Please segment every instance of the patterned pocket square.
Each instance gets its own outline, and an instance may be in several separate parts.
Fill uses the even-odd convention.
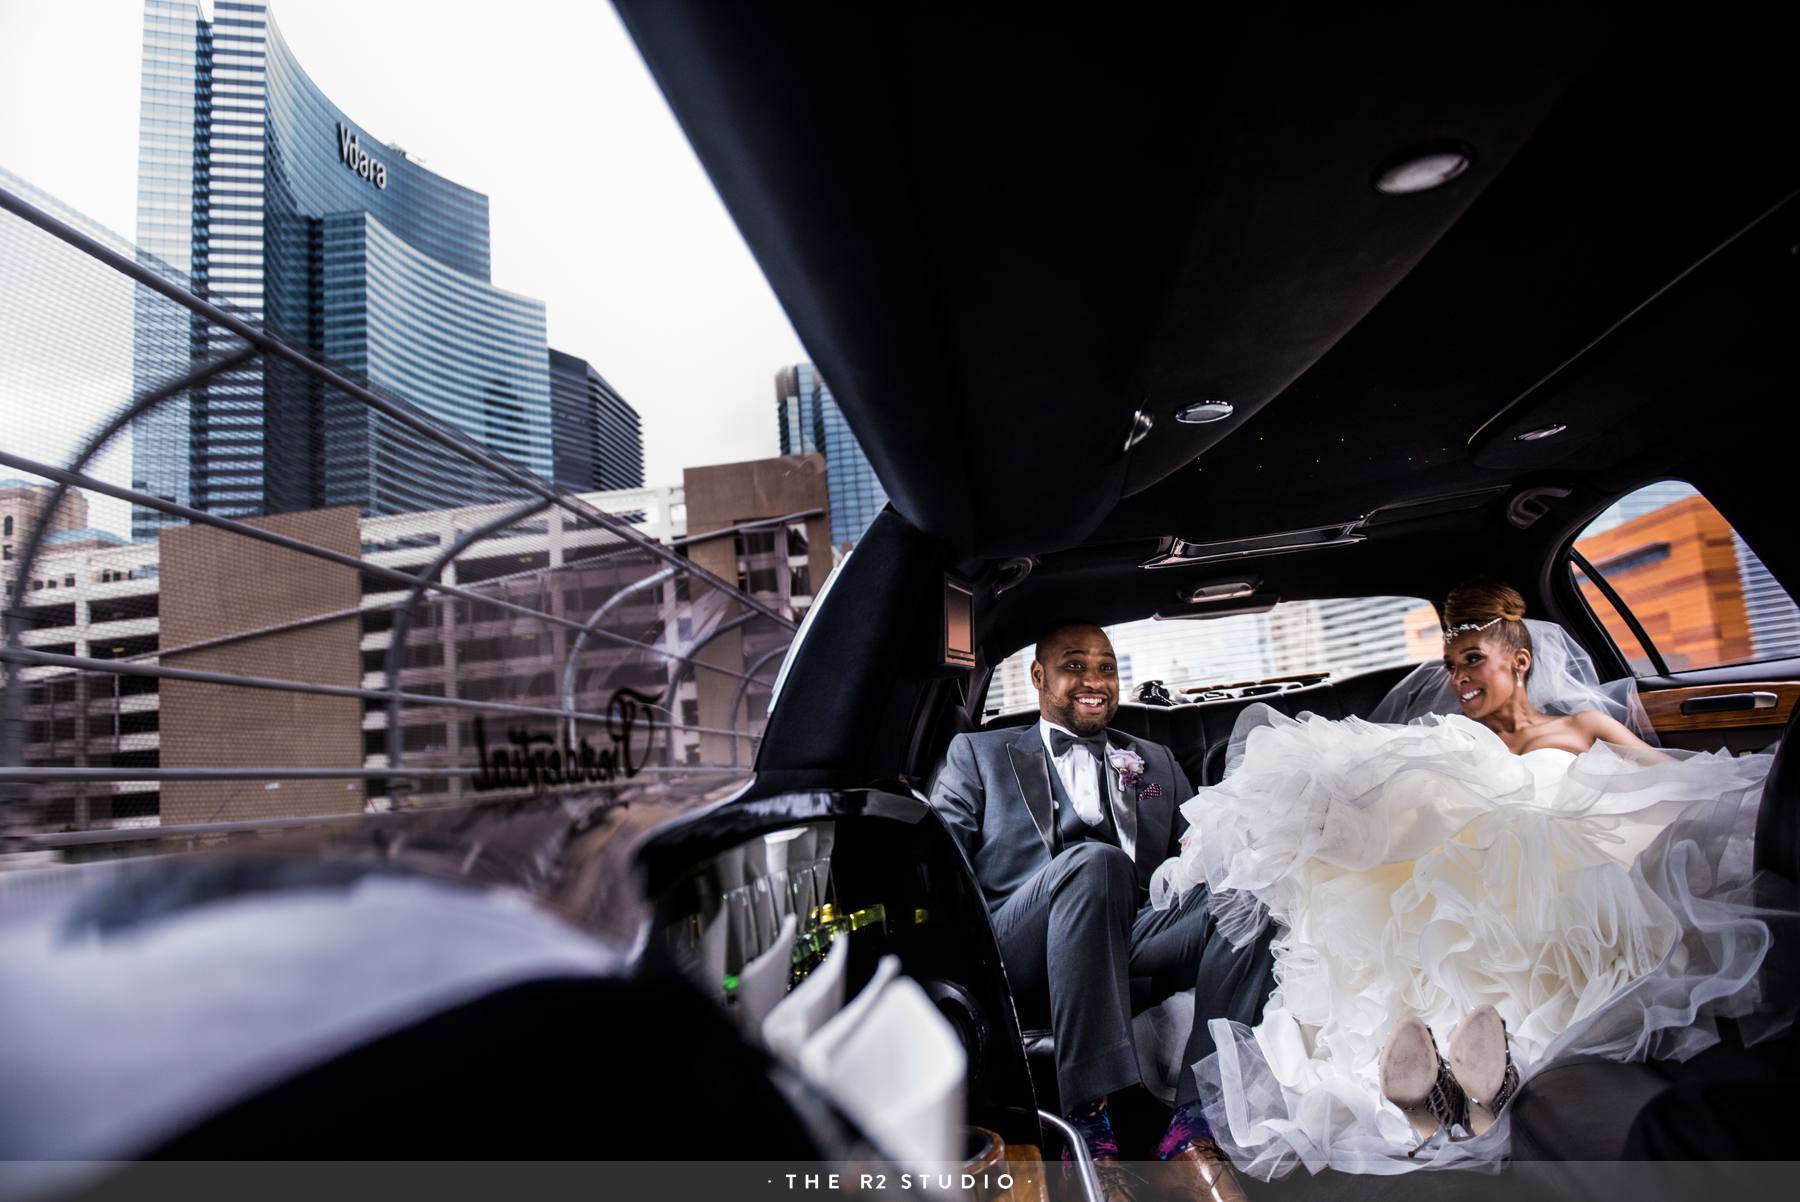
[[[1159,784],[1154,783],[1150,783],[1140,790],[1138,795],[1140,800],[1153,799],[1162,796],[1163,792]]]

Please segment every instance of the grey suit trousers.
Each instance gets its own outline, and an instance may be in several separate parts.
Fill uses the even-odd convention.
[[[1215,1050],[1206,1022],[1218,1016],[1254,1025],[1273,984],[1272,928],[1253,946],[1237,949],[1215,931],[1204,889],[1193,890],[1178,907],[1160,912],[1141,904],[1133,861],[1121,850],[1101,842],[1083,842],[1064,849],[1003,902],[992,918],[1012,989],[1027,1018],[1046,1007],[1055,1042],[1058,1086],[1062,1108],[1069,1110],[1141,1081],[1131,1033],[1131,978],[1148,979],[1150,1001],[1159,1001],[1191,986],[1196,989],[1195,1019],[1186,1044],[1184,1063],[1190,1066]],[[1195,1101],[1198,1089],[1190,1071],[1179,1078],[1176,1102]]]

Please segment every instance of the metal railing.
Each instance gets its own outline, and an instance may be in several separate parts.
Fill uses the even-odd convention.
[[[200,296],[166,268],[122,253],[1,186],[0,210],[186,314],[192,346],[186,369],[128,399],[61,465],[1,450],[0,465],[49,482],[39,522],[17,545],[0,649],[6,684],[0,716],[0,834],[20,845],[62,847],[371,819],[381,814],[376,794],[366,795],[359,813],[280,813],[146,827],[56,830],[55,798],[35,807],[33,790],[92,784],[318,781],[387,782],[389,807],[403,799],[406,782],[450,784],[452,805],[466,803],[461,787],[483,775],[487,766],[438,762],[463,741],[456,714],[551,722],[570,758],[583,727],[617,736],[619,711],[582,694],[583,664],[589,678],[661,679],[661,690],[643,696],[643,708],[664,735],[663,762],[630,765],[649,780],[711,777],[737,768],[760,734],[742,702],[796,630],[792,616],[725,581],[685,555],[688,546],[817,517],[814,509],[658,542],[629,522],[546,482],[403,399],[384,394],[244,315]],[[315,388],[376,413],[522,497],[460,533],[418,568],[396,567],[325,546],[260,523],[101,479],[91,470],[99,457],[145,418],[259,362],[294,368]],[[160,646],[170,614],[161,608],[154,648],[108,658],[51,651],[25,644],[34,571],[46,555],[52,515],[78,489],[227,535],[234,555],[255,545],[306,557],[324,570],[350,570],[366,595],[369,580],[408,590],[404,598],[352,606],[341,604]],[[163,765],[169,713],[164,683],[361,702],[366,716],[353,727],[364,744],[379,730],[385,762],[326,766],[292,763]],[[130,698],[116,682],[132,679],[157,681],[156,763],[60,763],[32,751],[34,726],[63,720],[53,686],[111,678],[115,749],[130,737],[119,720]],[[360,646],[369,614],[391,613],[379,687],[168,661],[247,655],[295,635],[355,622]],[[546,510],[562,514],[562,529],[602,537],[575,558],[496,575],[468,584],[454,580],[457,565],[487,563],[477,552]],[[454,664],[480,640],[534,637],[544,633],[547,650],[502,660],[510,675],[469,675],[491,692],[548,674],[555,684],[539,705],[528,697],[459,696],[470,680]],[[697,672],[721,680],[724,724],[677,720],[692,697]],[[91,751],[94,699],[77,688],[69,703],[76,759],[122,754]],[[677,580],[712,601],[707,621],[682,638],[673,627],[704,607],[664,599]],[[657,615],[637,636],[604,623],[654,595]],[[613,590],[582,619],[562,612],[569,587],[584,597],[597,579]],[[448,745],[409,751],[408,732],[442,727]],[[719,640],[734,633],[741,663],[720,662]],[[408,656],[432,648],[441,666],[417,668]],[[719,740],[718,763],[706,761],[707,738]],[[685,763],[676,757],[676,735],[687,736]],[[535,587],[543,605],[524,599]]]

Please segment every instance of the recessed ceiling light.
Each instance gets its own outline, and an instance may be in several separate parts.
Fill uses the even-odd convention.
[[[1174,420],[1186,424],[1206,424],[1216,422],[1231,416],[1235,407],[1227,401],[1208,400],[1188,405],[1177,411]]]
[[[1515,441],[1536,441],[1549,438],[1564,432],[1568,427],[1564,424],[1553,424],[1528,431],[1515,436]]]
[[[1439,145],[1410,151],[1384,165],[1375,176],[1374,185],[1379,192],[1391,195],[1402,195],[1428,191],[1448,183],[1463,174],[1472,163],[1473,154],[1468,148],[1455,145]]]

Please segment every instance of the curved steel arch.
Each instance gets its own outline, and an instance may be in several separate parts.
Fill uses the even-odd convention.
[[[80,473],[132,420],[159,404],[257,356],[254,346],[248,346],[204,361],[182,377],[152,390],[132,401],[84,442],[69,464],[71,473]],[[10,649],[21,646],[23,607],[32,569],[48,535],[49,519],[67,496],[70,486],[66,480],[55,481],[43,519],[36,523],[26,540],[4,616],[4,646]],[[18,665],[8,660],[4,680],[4,712],[0,719],[0,766],[23,766],[23,717]]]
[[[732,728],[736,729],[738,709],[757,673],[763,669],[767,663],[778,655],[785,655],[790,648],[784,645],[770,650],[758,658],[746,671],[745,679],[741,681],[734,695],[728,718],[728,722]],[[732,743],[732,767],[739,767],[739,739],[734,737]],[[745,737],[750,737],[746,731]]]
[[[384,676],[390,699],[388,712],[387,753],[390,771],[401,772],[403,732],[401,728],[399,686],[400,661],[418,602],[428,588],[435,584],[443,571],[465,549],[497,532],[549,507],[549,502],[541,498],[534,498],[466,531],[447,546],[419,573],[416,582],[399,608],[389,634],[389,645],[385,656]]]
[[[657,585],[678,575],[683,569],[671,566],[620,589],[594,610],[572,642],[566,656],[562,674],[560,694],[564,710],[568,713],[566,729],[569,746],[576,743],[574,697],[574,687],[578,656],[585,647],[589,634],[604,616],[629,596]]]

